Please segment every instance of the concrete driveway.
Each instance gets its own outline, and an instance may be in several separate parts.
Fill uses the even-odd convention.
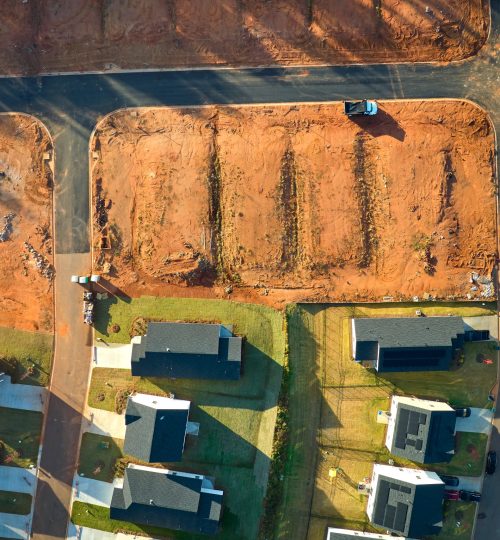
[[[491,338],[498,339],[498,318],[494,315],[489,316],[467,317],[463,317],[464,324],[470,328],[465,329],[478,330],[489,330]]]
[[[456,418],[456,431],[489,434],[491,427],[491,422],[493,417],[493,413],[490,409],[475,408],[471,408],[471,416],[468,418]]]
[[[31,516],[27,515],[19,515],[3,513],[0,513],[0,537],[4,538],[23,539],[29,539],[29,532],[31,521]]]
[[[458,476],[459,480],[459,486],[452,489],[457,489],[461,490],[481,492],[482,482],[482,477],[472,477]]]
[[[10,376],[5,374],[0,376],[0,406],[10,408],[43,412],[47,394],[47,389],[41,387],[21,384],[12,384]]]
[[[75,500],[91,504],[108,507],[110,506],[112,496],[114,488],[123,486],[123,479],[115,479],[113,483],[106,482],[75,475],[74,485],[75,489]]]
[[[125,416],[108,411],[88,407],[87,414],[88,421],[84,426],[83,431],[102,435],[110,436],[114,438],[125,439]]]
[[[118,533],[116,534],[112,533],[89,528],[87,527],[76,526],[72,523],[70,523],[68,530],[67,540],[126,540],[139,539],[144,540],[152,537],[138,536],[131,534]]]
[[[124,344],[106,344],[97,342],[94,348],[94,352],[93,356],[94,360],[93,367],[99,367],[131,370],[131,357],[132,345],[130,344],[122,345]]]
[[[17,467],[0,466],[0,489],[7,491],[26,493],[33,495],[36,487],[36,469],[29,469]]]

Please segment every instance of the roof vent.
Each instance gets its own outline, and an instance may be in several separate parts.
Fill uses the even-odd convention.
[[[170,352],[170,348],[168,347],[166,347],[166,352]]]
[[[150,505],[154,505],[154,503],[153,499],[150,499],[149,503]]]
[[[164,420],[165,416],[164,415],[160,417],[160,420]]]
[[[158,401],[154,400],[153,399],[152,404],[156,404],[155,405],[158,403],[156,402]]]

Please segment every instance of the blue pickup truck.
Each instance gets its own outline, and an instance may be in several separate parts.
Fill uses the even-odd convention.
[[[356,101],[344,101],[344,112],[347,116],[368,115],[376,115],[378,110],[378,106],[376,102],[371,100],[360,100]]]

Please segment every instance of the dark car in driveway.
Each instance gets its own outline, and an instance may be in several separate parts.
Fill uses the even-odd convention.
[[[495,473],[496,469],[497,456],[496,451],[489,451],[487,455],[486,466],[486,474],[491,475]]]
[[[455,413],[457,417],[467,418],[471,416],[471,409],[468,407],[464,408],[455,409]]]
[[[478,492],[468,491],[464,490],[460,490],[459,494],[460,498],[460,500],[470,502],[480,502],[481,498],[481,494]]]
[[[455,487],[459,486],[459,478],[455,476],[443,475],[439,475],[440,479],[444,482],[446,486]]]

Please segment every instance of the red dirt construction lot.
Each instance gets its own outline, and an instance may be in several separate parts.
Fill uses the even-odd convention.
[[[486,40],[489,20],[489,4],[487,0],[333,0],[104,0],[60,0],[40,1],[2,0],[2,23],[0,27],[0,66],[3,73],[34,73],[125,68],[143,68],[213,65],[237,65],[302,64],[432,60],[447,61],[465,58],[475,53]]]
[[[129,295],[228,297],[280,306],[289,301],[378,301],[388,296],[397,299],[428,298],[453,299],[492,298],[491,272],[496,259],[494,137],[487,115],[471,103],[456,101],[381,102],[379,115],[354,121],[343,115],[341,104],[141,109],[118,111],[99,123],[92,145],[93,225],[94,269],[106,273],[114,285]]]
[[[52,143],[43,125],[31,116],[16,114],[0,114],[0,325],[26,330],[48,332],[53,331],[53,306],[52,201]]]

